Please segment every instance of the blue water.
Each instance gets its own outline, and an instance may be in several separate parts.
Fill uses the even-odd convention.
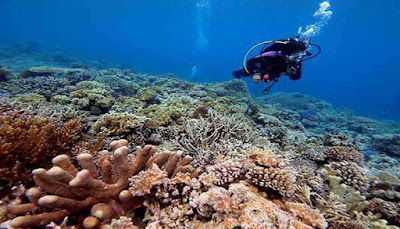
[[[0,0],[1,26],[0,44],[29,41],[36,41],[41,48],[61,50],[70,55],[111,60],[144,72],[157,73],[171,72],[183,78],[190,79],[192,67],[197,65],[197,80],[209,82],[229,80],[231,71],[241,66],[241,61],[246,51],[254,44],[266,40],[284,38],[297,35],[298,26],[306,26],[314,21],[312,15],[318,8],[320,0],[191,0],[120,0],[116,1],[100,0]],[[272,91],[297,91],[323,98],[337,106],[342,106],[354,109],[356,113],[378,118],[400,120],[400,76],[399,72],[400,52],[398,23],[400,16],[400,0],[377,1],[373,0],[331,0],[333,16],[321,33],[313,38],[313,42],[320,44],[324,50],[319,57],[305,64],[302,80],[295,82],[283,79]],[[252,92],[260,94],[265,85],[255,85],[249,82]]]

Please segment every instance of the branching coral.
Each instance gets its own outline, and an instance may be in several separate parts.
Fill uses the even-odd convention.
[[[194,158],[194,161],[202,165],[209,164],[213,164],[216,158],[227,156],[224,148],[233,145],[238,145],[243,147],[243,144],[253,142],[256,136],[256,131],[247,123],[245,118],[231,115],[232,116],[225,116],[213,112],[209,118],[189,119],[184,124],[185,132],[174,141],[175,145]]]
[[[141,135],[142,140],[142,141],[137,143],[144,143],[145,137],[143,136],[146,118],[128,113],[109,113],[111,114],[106,114],[102,116],[94,123],[92,127],[91,132],[98,135],[112,136],[116,136],[126,138],[131,135],[135,135],[138,140]]]
[[[228,214],[224,214],[225,217],[220,221],[213,221],[205,222],[200,220],[194,221],[196,228],[270,228],[289,229],[298,228],[309,229],[314,228],[306,224],[309,222],[303,222],[295,217],[296,216],[284,210],[286,208],[284,204],[268,200],[262,197],[262,193],[259,193],[255,187],[243,182],[243,183],[232,183],[227,190],[230,197],[230,199],[226,197],[223,199],[226,203],[219,203],[223,206],[222,204],[226,204],[233,203],[233,206]],[[305,212],[304,214],[305,218],[314,223],[321,223],[323,226],[323,217],[309,210],[310,216]],[[310,220],[315,218],[315,221]]]
[[[91,112],[91,114],[99,115],[100,114],[105,113],[113,106],[114,100],[111,94],[112,89],[108,86],[104,84],[94,81],[82,81],[76,85],[78,89],[70,93],[71,101],[74,104],[80,109],[86,110]]]
[[[303,219],[304,221],[317,228],[323,229],[327,228],[328,225],[324,217],[320,214],[319,210],[313,209],[308,206],[309,205],[303,204],[288,202],[286,202],[286,205],[289,209],[292,212],[297,216]]]
[[[1,165],[0,176],[0,181],[3,188],[29,181],[30,174],[30,170],[40,166],[47,166],[51,158],[58,154],[67,152],[80,137],[82,129],[81,124],[76,120],[72,120],[62,125],[58,125],[57,123],[46,118],[39,118],[25,117],[13,118],[9,116],[0,116],[0,161]]]
[[[386,201],[379,198],[375,198],[370,201],[371,204],[370,207],[373,212],[381,213],[384,217],[392,222],[396,225],[400,225],[400,203]]]
[[[262,187],[270,188],[279,192],[283,195],[289,196],[294,193],[296,179],[295,175],[295,171],[291,169],[287,165],[283,160],[267,152],[259,150],[251,151],[248,152],[250,156],[254,161],[255,165],[250,167],[248,172],[246,174],[246,178],[255,184]]]
[[[335,146],[337,147],[333,147],[327,148],[324,152],[324,153],[327,157],[328,158],[334,161],[349,161],[354,162],[360,165],[362,165],[364,156],[358,151],[354,149],[348,148],[349,147]]]
[[[27,78],[19,78],[10,80],[7,84],[8,90],[15,94],[36,93],[45,96],[47,99],[55,95],[61,94],[65,94],[66,92],[65,86],[69,85],[70,81],[66,78],[59,78],[51,76],[41,76],[43,77]]]
[[[116,92],[119,94],[125,95],[127,96],[131,96],[139,90],[139,86],[138,85],[126,80],[121,77],[117,75],[101,75],[97,77],[96,77],[95,81],[108,85]]]
[[[110,220],[120,213],[121,205],[117,202],[118,198],[127,198],[120,192],[128,187],[129,182],[128,179],[133,175],[144,169],[147,161],[155,151],[155,147],[152,146],[138,147],[135,155],[128,155],[127,141],[113,141],[110,146],[114,149],[113,159],[110,158],[110,153],[105,151],[101,155],[98,160],[98,165],[95,164],[94,159],[90,154],[80,154],[77,158],[82,170],[80,171],[73,165],[69,157],[65,155],[60,155],[52,159],[53,166],[50,170],[41,169],[37,169],[32,172],[35,182],[38,187],[29,189],[26,193],[31,203],[12,205],[7,205],[6,208],[9,214],[21,215],[28,214],[14,219],[9,224],[15,227],[31,227],[44,225],[53,221],[57,221],[61,220],[65,217],[81,211],[90,209],[91,215],[96,217],[97,219],[86,218],[83,223],[86,228],[94,228],[84,224],[98,224],[100,220]],[[31,212],[35,212],[39,209],[41,213],[37,214],[29,214]]]
[[[343,161],[341,162],[332,162],[326,165],[325,166],[326,170],[325,173],[336,176],[340,177],[342,180],[342,182],[358,190],[363,192],[368,190],[369,188],[369,182],[368,177],[366,173],[366,170],[362,167],[353,162]]]

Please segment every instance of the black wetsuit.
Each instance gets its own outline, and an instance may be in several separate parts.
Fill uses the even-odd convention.
[[[298,53],[305,52],[306,48],[306,44],[302,41],[296,39],[290,38],[285,40],[278,40],[283,42],[287,42],[286,44],[278,43],[274,43],[266,48],[262,51],[261,55],[267,52],[276,51],[278,55],[274,56],[257,56],[247,61],[247,68],[249,71],[249,73],[242,69],[237,70],[232,73],[235,77],[246,77],[251,76],[257,73],[261,74],[262,76],[268,74],[269,76],[268,81],[276,81],[281,74],[289,75],[290,79],[297,80],[301,78],[301,71],[302,66],[301,61],[295,59],[290,61],[288,58],[297,54]]]

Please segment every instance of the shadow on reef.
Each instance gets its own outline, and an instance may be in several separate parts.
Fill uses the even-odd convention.
[[[1,144],[0,165],[2,192],[0,207],[1,227],[31,228],[46,226],[56,228],[190,228],[398,228],[400,217],[399,125],[360,117],[347,110],[334,108],[325,101],[305,95],[282,93],[256,98],[250,97],[244,81],[236,80],[213,84],[197,84],[177,79],[170,75],[153,76],[115,68],[95,70],[92,66],[76,64],[74,68],[59,65],[41,66],[41,61],[36,65],[17,69],[6,64],[11,56],[0,58],[0,64],[11,70],[0,84],[0,92],[3,101],[0,111],[0,140]],[[37,58],[37,51],[24,54],[26,59],[30,54]],[[19,74],[27,69],[30,74]]]

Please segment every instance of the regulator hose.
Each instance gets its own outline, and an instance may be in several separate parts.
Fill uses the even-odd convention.
[[[311,43],[308,45],[312,46],[317,47],[318,50],[317,53],[310,57],[303,59],[302,62],[310,60],[316,57],[321,54],[322,49],[319,45]]]

